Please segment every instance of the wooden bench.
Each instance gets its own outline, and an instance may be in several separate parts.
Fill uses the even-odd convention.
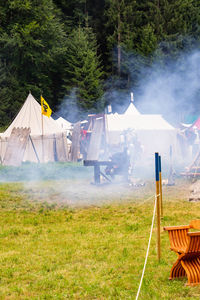
[[[169,235],[170,245],[171,250],[177,253],[178,257],[177,261],[174,264],[171,269],[169,279],[179,278],[187,276],[188,280],[187,285],[191,285],[191,286],[200,284],[200,231],[189,232],[189,229],[200,229],[200,220],[192,220],[189,225],[173,226],[164,227],[164,230],[168,231]]]

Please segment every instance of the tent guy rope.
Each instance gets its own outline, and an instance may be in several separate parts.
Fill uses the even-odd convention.
[[[159,195],[155,195],[154,211],[153,212],[152,222],[151,227],[149,239],[146,255],[143,269],[141,278],[139,286],[135,300],[139,300],[138,299],[140,292],[142,284],[145,271],[148,257],[149,253],[150,246],[152,235],[154,223],[156,210],[157,199]],[[150,197],[153,198],[154,196]]]

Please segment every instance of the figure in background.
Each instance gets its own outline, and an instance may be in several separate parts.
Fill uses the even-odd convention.
[[[80,146],[80,152],[82,156],[83,161],[84,160],[87,158],[88,146],[89,148],[90,135],[86,129],[83,128],[85,127],[81,127],[81,131]]]
[[[130,142],[128,146],[129,151],[130,155],[130,161],[131,169],[133,170],[136,163],[141,159],[143,151],[144,151],[143,147],[138,138],[136,134],[137,133],[134,133],[131,138]]]
[[[123,177],[124,181],[129,182],[129,178],[130,162],[130,158],[127,147],[124,147],[124,149],[122,152],[118,152],[114,154],[110,157],[111,164],[106,167],[105,171],[106,175],[112,176],[111,177],[112,179],[113,177],[113,180],[116,175],[120,175]]]

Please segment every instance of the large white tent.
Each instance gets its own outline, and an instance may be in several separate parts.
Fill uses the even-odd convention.
[[[0,133],[0,156],[2,161],[3,161],[7,146],[7,144],[13,128],[30,128],[31,131],[30,134],[31,139],[28,142],[25,151],[23,160],[26,161],[37,162],[37,160],[46,162],[51,161],[55,161],[55,159],[62,160],[66,160],[67,154],[67,140],[64,131],[57,123],[52,117],[49,118],[41,114],[41,107],[39,103],[33,97],[30,92],[24,104],[19,112],[11,124],[4,133]],[[18,151],[15,148],[14,151]],[[66,150],[66,153],[62,152]],[[58,157],[55,156],[60,156],[60,158]]]
[[[176,137],[177,133],[175,128],[166,121],[161,115],[151,114],[141,114],[137,109],[132,102],[131,102],[124,114],[117,114],[119,113],[112,114],[108,114],[107,117],[108,142],[112,145],[116,145],[120,144],[123,133],[127,131],[132,131],[137,137],[144,149],[145,154],[150,155],[155,152],[159,152],[162,154],[168,154],[170,145],[172,145],[175,150],[176,146]]]

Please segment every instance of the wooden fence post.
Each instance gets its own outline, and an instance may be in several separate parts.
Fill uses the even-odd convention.
[[[161,157],[159,154],[159,179],[160,187],[159,185],[160,195],[160,203],[161,215],[161,219],[163,216],[163,204],[162,189],[162,177],[161,162]]]

